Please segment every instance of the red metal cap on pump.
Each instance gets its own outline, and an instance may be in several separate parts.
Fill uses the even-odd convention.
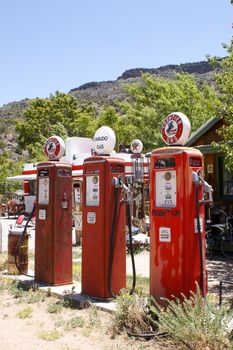
[[[187,116],[184,114],[180,112],[175,112],[170,114],[165,118],[165,119],[162,126],[162,135],[163,139],[167,145],[177,145],[184,146],[187,141],[190,133],[191,125],[190,127],[190,122]]]

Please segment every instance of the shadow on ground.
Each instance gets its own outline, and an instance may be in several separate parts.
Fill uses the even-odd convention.
[[[208,283],[208,292],[211,293],[219,293],[219,284],[221,280],[228,281],[232,283],[233,283],[233,260],[233,256],[228,258],[221,255],[220,255],[215,254],[211,259],[207,259],[207,263]],[[232,298],[233,298],[233,284],[232,285],[225,283],[223,285],[223,297]]]

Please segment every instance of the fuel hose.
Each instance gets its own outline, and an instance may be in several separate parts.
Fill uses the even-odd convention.
[[[131,224],[130,204],[131,203],[127,203],[127,207],[126,208],[127,212],[126,214],[127,218],[127,222],[129,233],[129,240],[130,252],[132,265],[133,277],[132,286],[130,291],[130,295],[132,295],[134,292],[136,284],[136,272],[135,263],[133,247],[132,231]]]
[[[32,211],[29,216],[24,227],[22,234],[20,237],[20,238],[17,243],[15,250],[14,259],[15,257],[15,264],[20,273],[28,277],[32,277],[34,278],[35,276],[24,273],[21,269],[17,260],[17,253],[19,253],[20,248],[24,238],[27,232],[27,229],[28,225],[32,218],[35,211],[35,206],[34,204]]]
[[[197,223],[198,239],[199,243],[200,261],[200,286],[203,298],[204,296],[205,298],[204,281],[204,273],[203,269],[204,265],[203,260],[203,249],[201,233],[200,216],[199,202],[198,193],[198,184],[195,185],[196,203],[196,217]]]
[[[117,296],[113,293],[112,286],[112,272],[113,264],[114,252],[115,244],[114,246],[115,232],[116,222],[118,211],[118,188],[114,186],[114,208],[113,217],[110,235],[109,255],[108,274],[108,291],[111,297],[115,299]],[[132,286],[130,292],[130,296],[134,292],[136,284],[136,273],[134,257],[133,248],[132,236],[131,223],[130,207],[130,203],[127,203],[126,209],[127,223],[129,231],[130,250],[132,265],[133,275],[133,279]]]
[[[116,221],[118,209],[118,188],[116,187],[114,187],[114,207],[112,223],[110,235],[109,254],[108,274],[108,291],[110,295],[112,298],[116,298],[116,296],[113,292],[112,287],[112,271],[113,265],[114,249],[114,245],[115,231]]]

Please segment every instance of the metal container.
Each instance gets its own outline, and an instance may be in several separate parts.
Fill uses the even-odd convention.
[[[24,229],[22,228],[14,228],[9,230],[8,239],[8,272],[11,274],[16,275],[20,275],[21,273],[27,274],[28,272],[28,234],[25,234],[25,235],[20,245],[19,249],[17,249],[17,246],[22,234]],[[15,256],[16,254],[17,263],[21,271],[21,272],[18,269],[15,263]]]

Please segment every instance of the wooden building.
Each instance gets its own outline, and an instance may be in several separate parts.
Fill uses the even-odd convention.
[[[218,117],[214,117],[209,120],[190,137],[186,145],[192,147],[198,148],[202,152],[204,156],[205,170],[205,179],[208,183],[212,185],[214,191],[213,194],[214,206],[215,206],[223,210],[229,214],[233,214],[233,173],[226,170],[224,162],[224,158],[220,150],[212,146],[212,142],[216,142],[220,141],[220,137],[217,132],[219,128],[223,125],[223,121]]]

